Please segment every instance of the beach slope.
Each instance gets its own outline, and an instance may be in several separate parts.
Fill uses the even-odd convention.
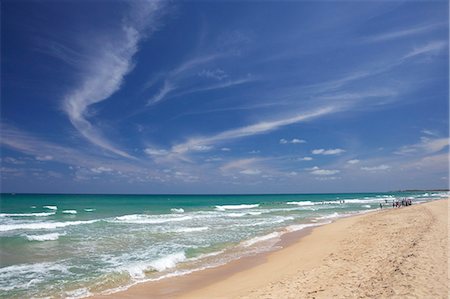
[[[254,267],[236,273],[224,279],[179,294],[178,298],[368,298],[448,298],[449,285],[448,270],[448,200],[441,200],[420,205],[382,211],[338,220],[332,224],[316,228],[313,232],[292,245],[268,255],[266,261]]]

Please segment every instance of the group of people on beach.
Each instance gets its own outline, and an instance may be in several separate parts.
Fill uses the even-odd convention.
[[[399,208],[403,206],[408,206],[412,205],[412,200],[408,198],[403,198],[401,201],[397,200],[392,200],[392,207],[395,208]],[[380,209],[384,208],[383,207],[383,205],[381,202],[380,204]],[[388,200],[385,200],[386,205],[388,202]]]

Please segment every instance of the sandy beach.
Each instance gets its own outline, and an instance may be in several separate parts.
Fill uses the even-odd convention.
[[[448,298],[449,285],[448,270],[448,199],[397,209],[392,209],[340,219],[333,223],[292,235],[287,235],[282,241],[283,249],[273,252],[232,262],[224,266],[162,281],[137,285],[123,292],[97,298],[111,297],[116,298],[368,298]]]

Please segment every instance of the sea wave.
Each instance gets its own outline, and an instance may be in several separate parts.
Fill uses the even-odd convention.
[[[135,263],[128,266],[124,269],[130,274],[130,276],[135,279],[140,279],[145,278],[146,272],[156,271],[160,272],[168,269],[173,268],[179,263],[187,259],[184,252],[178,252],[176,253],[170,254],[160,258],[147,263],[143,262]]]
[[[59,239],[60,236],[63,236],[67,234],[65,233],[48,233],[50,234],[36,235],[24,235],[25,238],[30,241],[53,241]]]
[[[65,214],[77,214],[77,211],[75,210],[63,210],[62,213]]]
[[[233,217],[233,218],[237,217],[237,218],[245,216],[255,216],[260,215],[263,213],[261,212],[245,212],[241,213],[228,213],[223,216],[229,217]]]
[[[262,221],[246,224],[238,224],[235,226],[250,227],[261,226],[277,224],[285,222],[294,219],[294,217],[290,216],[286,216],[288,217],[273,217],[273,219],[270,219]]]
[[[172,208],[170,211],[174,213],[183,213],[185,212],[183,208]]]
[[[69,273],[68,267],[62,264],[47,262],[42,263],[22,264],[9,266],[0,268],[0,290],[7,291],[24,288],[28,289],[34,287],[51,276],[53,276],[57,273]]]
[[[207,226],[203,227],[190,227],[180,228],[172,230],[171,230],[168,232],[183,233],[196,232],[205,231],[209,229],[209,227],[205,227]]]
[[[50,216],[55,215],[55,212],[42,212],[40,213],[0,213],[0,217],[46,217]]]
[[[318,217],[315,218],[318,219],[328,219],[337,218],[341,216],[342,216],[342,215],[336,212],[334,212],[334,213]]]
[[[56,206],[46,205],[48,206],[43,206],[43,208],[53,210],[57,210],[58,209],[57,206]]]
[[[220,211],[231,210],[248,209],[255,208],[259,207],[259,204],[243,204],[239,205],[219,205],[215,206],[216,210]]]
[[[262,241],[267,241],[273,239],[277,239],[277,242],[282,233],[280,232],[274,232],[261,236],[255,237],[251,239],[245,241],[240,244],[244,247],[249,247],[257,243],[264,242]]]
[[[88,288],[81,288],[74,290],[70,291],[66,291],[65,294],[66,295],[65,298],[68,299],[76,299],[89,297],[95,295],[89,291]]]
[[[123,223],[138,224],[160,224],[170,222],[177,222],[184,221],[192,219],[192,216],[165,215],[155,215],[135,214],[130,215],[126,215],[117,217],[111,222]]]
[[[313,223],[301,224],[297,224],[291,225],[286,227],[286,231],[289,232],[299,231],[309,227],[313,227],[317,226],[332,223],[330,222],[322,222],[318,223]]]
[[[89,220],[87,221],[78,221],[56,222],[44,222],[30,223],[8,224],[0,226],[0,231],[23,230],[27,230],[48,229],[52,229],[69,226],[88,224],[92,224],[101,220]]]
[[[316,204],[310,201],[291,201],[293,202],[287,202],[286,204],[291,205],[306,206],[312,205]]]

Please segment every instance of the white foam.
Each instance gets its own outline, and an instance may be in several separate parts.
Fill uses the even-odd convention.
[[[24,237],[30,241],[52,241],[57,240],[60,236],[64,236],[65,234],[66,233],[59,234],[61,233],[48,233],[50,234],[36,235],[24,235]]]
[[[261,212],[244,212],[242,213],[229,213],[225,214],[225,216],[230,217],[241,217],[251,215],[251,216],[260,215],[263,213]]]
[[[184,261],[186,257],[184,252],[180,252],[171,254],[150,262],[148,263],[136,263],[126,268],[132,278],[139,279],[145,278],[145,273],[151,270],[155,270],[159,272],[163,271],[167,269],[175,267],[177,263]]]
[[[57,206],[44,206],[42,207],[48,209],[53,210],[57,210]]]
[[[199,256],[188,259],[190,261],[200,260],[206,258],[216,256],[221,254],[225,252],[225,249],[222,250],[209,253],[200,254]]]
[[[315,218],[317,219],[328,219],[337,218],[341,216],[339,213],[335,212],[334,213],[327,215],[322,216],[320,217]]]
[[[184,209],[182,208],[172,208],[170,211],[174,213],[184,213]]]
[[[311,227],[317,226],[330,223],[331,222],[320,222],[322,223],[317,223],[301,224],[297,224],[291,225],[287,227],[286,226],[286,231],[291,232],[302,230],[306,228]]]
[[[249,247],[257,243],[273,239],[278,238],[280,237],[282,233],[278,232],[274,232],[267,234],[267,235],[255,237],[251,239],[245,241],[240,244],[245,247]]]
[[[82,288],[71,291],[69,291],[65,292],[65,298],[68,299],[73,299],[84,298],[88,297],[93,296],[93,292],[92,294],[87,288]]]
[[[0,268],[0,290],[8,291],[15,289],[21,289],[25,288],[28,289],[35,286],[39,283],[43,281],[50,276],[54,276],[55,272],[64,273],[68,273],[68,270],[66,266],[58,264],[47,262],[42,263],[26,264],[14,265]]]
[[[35,209],[37,207],[35,206],[30,206],[30,208]]]
[[[286,204],[290,205],[307,206],[313,205],[316,204],[310,201],[293,201],[291,202],[287,202]]]
[[[158,271],[163,271],[167,269],[175,267],[176,264],[185,260],[187,258],[186,257],[184,252],[179,252],[161,258],[150,263],[151,266]]]
[[[96,210],[95,209],[89,208],[85,208],[84,211],[88,212],[92,212]]]
[[[371,206],[369,205],[361,205],[361,207],[366,208],[371,208]]]
[[[140,224],[160,224],[170,222],[175,222],[184,221],[192,219],[192,217],[188,216],[183,216],[167,215],[153,215],[137,214],[133,214],[131,215],[126,215],[118,217],[117,217],[112,221],[115,222],[123,223]]]
[[[346,198],[345,203],[354,203],[358,204],[371,203],[381,203],[385,202],[386,198],[373,198],[365,197],[365,199],[347,199]]]
[[[77,214],[77,211],[75,210],[63,210],[62,213],[65,214]]]
[[[239,224],[236,226],[259,226],[276,224],[286,222],[284,221],[292,220],[295,218],[290,216],[289,216],[287,217],[278,217],[272,220],[267,220],[253,223],[249,224]]]
[[[220,211],[231,210],[248,209],[259,207],[259,204],[242,204],[240,205],[220,205],[216,206],[216,210]]]
[[[6,213],[2,213],[1,212],[0,217],[46,217],[51,216],[55,214],[55,212],[43,212],[41,213]]]
[[[31,223],[9,224],[4,225],[0,226],[0,231],[22,230],[26,230],[47,229],[52,229],[69,226],[88,224],[94,223],[101,220],[90,220],[88,221],[78,221],[56,222],[45,222]]]
[[[209,229],[208,227],[188,227],[184,228],[181,228],[169,231],[172,232],[181,233],[196,232],[205,231]]]

